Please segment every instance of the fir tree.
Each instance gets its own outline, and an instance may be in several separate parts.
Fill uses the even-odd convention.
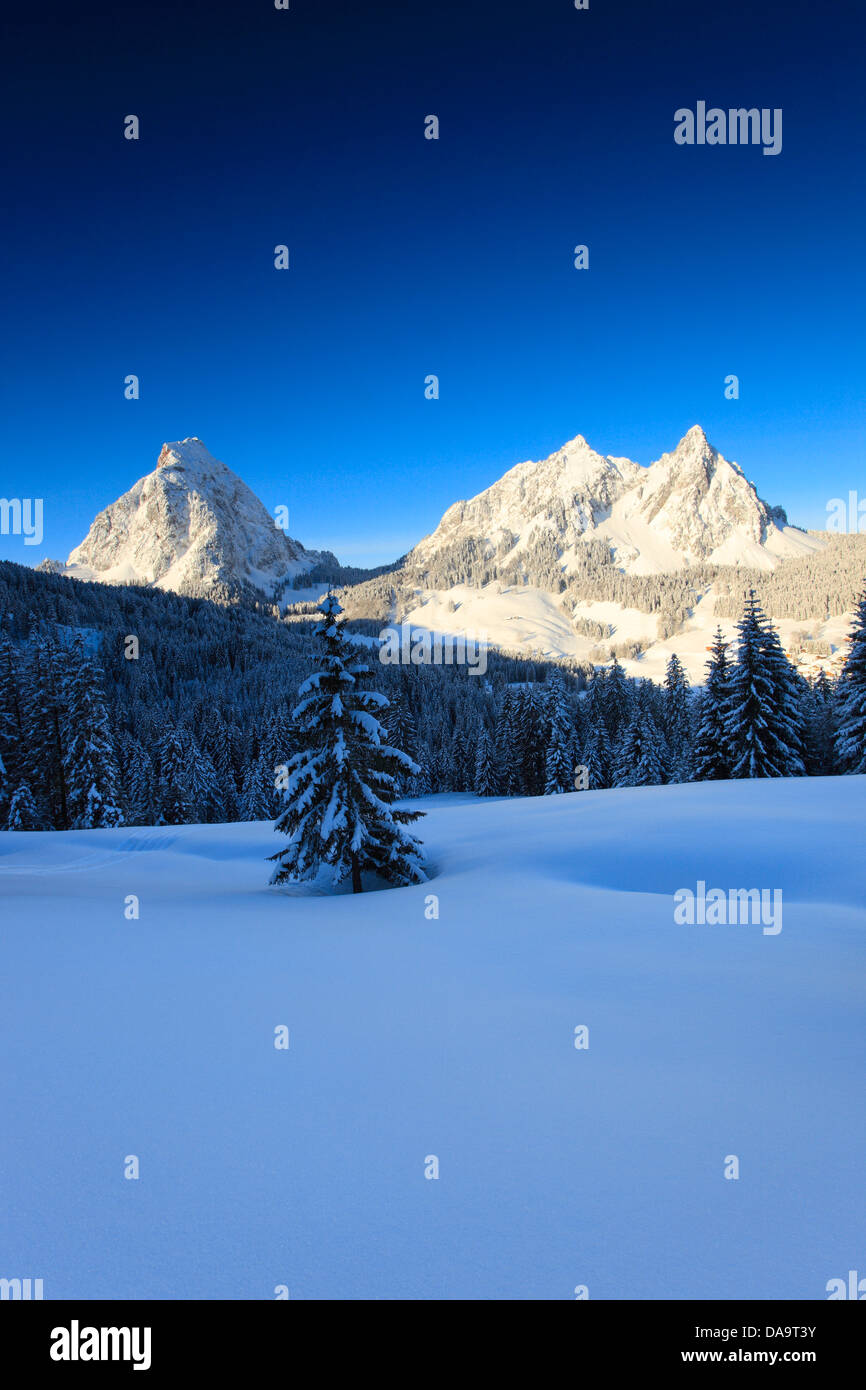
[[[836,770],[835,744],[837,732],[835,691],[823,668],[809,685],[805,698],[805,760],[807,774],[811,776],[832,775]]]
[[[592,726],[582,752],[581,763],[587,770],[588,789],[599,789],[610,788],[612,781],[612,751],[606,725],[600,717]]]
[[[275,776],[264,755],[260,754],[256,760],[250,763],[244,780],[239,805],[239,813],[244,821],[259,821],[273,819],[275,812]]]
[[[731,751],[729,730],[732,668],[728,658],[729,644],[718,626],[710,650],[711,656],[706,666],[706,681],[699,701],[698,720],[693,759],[693,776],[695,780],[725,780],[731,777]]]
[[[37,790],[34,796],[39,820],[53,828],[66,829],[71,825],[68,806],[64,736],[66,728],[65,707],[66,661],[54,631],[45,624],[34,639],[27,671],[22,713],[23,725],[20,766],[32,795],[34,786]]]
[[[35,830],[39,828],[39,822],[37,810],[30,788],[26,782],[20,782],[16,788],[12,796],[6,824],[6,828],[11,831]]]
[[[70,673],[66,687],[67,706],[64,763],[68,814],[73,828],[109,828],[123,824],[119,771],[111,735],[99,668],[86,650],[80,636],[76,636],[70,656]]]
[[[497,773],[491,739],[487,731],[482,729],[478,739],[475,760],[473,790],[477,796],[494,796],[498,794],[498,784]]]
[[[495,736],[497,774],[500,792],[505,796],[515,796],[521,794],[521,785],[519,773],[514,695],[510,687],[505,693],[496,721]]]
[[[606,671],[604,676],[603,693],[605,713],[605,720],[612,742],[617,741],[630,718],[630,698],[628,682],[619,660],[614,656],[611,666]]]
[[[784,669],[787,663],[775,633],[764,616],[754,590],[750,590],[738,629],[738,651],[731,682],[730,733],[732,755],[731,774],[734,778],[762,778],[802,774],[802,730],[794,707],[793,680]]]
[[[182,735],[184,746],[185,780],[191,805],[192,818],[201,823],[219,821],[222,807],[221,791],[214,766],[207,752],[200,748],[194,737],[188,730],[183,730]]]
[[[23,706],[13,646],[5,632],[0,629],[0,755],[3,759],[7,776],[11,780],[15,780],[20,772],[20,752],[23,741]]]
[[[849,639],[849,648],[838,686],[838,732],[836,736],[836,753],[840,769],[847,774],[866,774],[866,587],[864,587],[858,602]]]
[[[660,785],[666,782],[665,751],[661,735],[653,719],[648,717],[641,725],[641,742],[640,753],[630,785],[639,786]]]
[[[688,678],[677,655],[673,653],[667,665],[662,706],[663,726],[670,752],[670,762],[671,780],[677,782],[688,780],[691,765],[690,746],[690,690]]]
[[[193,807],[188,784],[187,748],[178,728],[170,728],[160,741],[158,749],[158,776],[159,824],[176,825],[190,823],[193,818]]]
[[[644,748],[645,739],[640,712],[635,712],[628,726],[624,729],[622,737],[616,749],[613,783],[616,788],[635,786],[637,771]]]
[[[574,769],[572,752],[574,731],[562,678],[555,670],[548,681],[549,689],[547,700],[547,737],[544,793],[548,795],[569,792],[574,789]]]
[[[362,892],[362,873],[367,869],[389,882],[403,885],[425,881],[418,840],[403,827],[419,819],[421,812],[395,809],[396,775],[402,771],[418,773],[418,766],[403,752],[382,742],[382,727],[376,714],[389,706],[383,694],[358,688],[358,677],[369,675],[369,668],[361,664],[347,665],[344,656],[344,638],[339,616],[342,611],[334,595],[329,593],[321,602],[322,619],[315,631],[324,649],[321,669],[308,678],[299,689],[300,700],[293,713],[300,750],[288,762],[287,804],[274,829],[290,837],[287,846],[270,858],[277,863],[271,883],[313,879],[324,864],[330,867],[335,885],[351,874],[353,892]]]

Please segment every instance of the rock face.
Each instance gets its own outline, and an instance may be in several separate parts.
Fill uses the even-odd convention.
[[[816,548],[818,543],[787,523],[784,512],[763,502],[738,464],[729,462],[711,446],[700,426],[693,426],[674,449],[646,468],[627,459],[599,455],[580,435],[543,461],[520,463],[472,500],[457,502],[446,511],[437,529],[410,552],[409,563],[420,566],[431,562],[440,551],[470,539],[494,549],[510,536],[516,538],[515,554],[549,532],[567,567],[581,541],[600,540],[609,544],[616,566],[635,573],[663,573],[702,561],[772,568],[778,560]]]
[[[155,469],[96,517],[85,539],[70,553],[66,571],[103,582],[132,582],[189,594],[231,594],[250,586],[269,597],[280,582],[312,568],[322,558],[319,552],[308,551],[279,528],[258,497],[226,465],[213,457],[199,438],[163,444]]]

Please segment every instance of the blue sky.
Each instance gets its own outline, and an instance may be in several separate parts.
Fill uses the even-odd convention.
[[[45,538],[40,548],[0,535],[0,555],[27,563],[68,554],[99,510],[153,468],[162,442],[196,434],[272,507],[289,505],[291,533],[354,564],[389,561],[434,527],[447,505],[482,489],[517,461],[544,456],[579,432],[597,449],[649,463],[698,421],[721,452],[741,463],[764,497],[801,525],[823,525],[828,498],[866,489],[864,442],[863,86],[854,57],[863,39],[861,10],[848,3],[695,5],[694,0],[639,4],[595,0],[581,13],[568,0],[353,3],[292,0],[289,12],[258,3],[70,7],[52,1],[10,21],[2,102],[11,137],[7,176],[2,495],[45,498]],[[708,105],[783,108],[783,152],[766,157],[758,147],[679,147],[672,141],[676,108]],[[590,246],[590,271],[573,269],[572,247]],[[141,139],[123,139],[123,116],[140,116]],[[273,247],[289,244],[291,269],[274,270]],[[126,374],[140,376],[141,399],[123,400]],[[424,115],[440,116],[440,140],[424,140]],[[440,400],[424,400],[427,374],[440,376]],[[727,374],[740,377],[740,399],[723,398]]]

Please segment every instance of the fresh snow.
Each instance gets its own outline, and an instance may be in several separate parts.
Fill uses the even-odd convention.
[[[863,1265],[866,1225],[862,1042],[866,965],[866,870],[861,851],[866,777],[683,785],[488,802],[452,795],[419,802],[430,883],[357,897],[266,887],[276,839],[268,823],[0,835],[0,890],[5,898],[2,943],[2,1274],[44,1278],[45,1298],[271,1299],[283,1283],[293,1299],[570,1299],[582,1283],[593,1299],[826,1299],[826,1282]],[[770,937],[758,926],[677,926],[672,893],[707,886],[783,889],[783,931]],[[127,895],[139,895],[140,920],[124,918]],[[124,1180],[124,1160],[139,1157],[140,1180]],[[289,1051],[273,1047],[277,1026],[290,1028]],[[589,1050],[574,1049],[577,1026],[589,1026]],[[739,1180],[722,1176],[730,1154],[740,1158]],[[439,1157],[439,1180],[424,1179],[427,1156]],[[431,893],[438,897],[438,920],[424,915]]]
[[[277,582],[304,573],[319,561],[321,553],[308,551],[279,528],[260,500],[234,472],[211,455],[202,441],[195,437],[163,445],[155,469],[96,517],[86,537],[70,554],[64,572],[74,577],[109,583],[132,582],[181,593],[201,593],[218,586],[251,585],[270,597]]]
[[[482,641],[525,658],[590,660],[600,649],[606,652],[612,645],[632,641],[643,643],[644,651],[637,660],[620,656],[620,663],[628,675],[663,681],[668,659],[676,652],[693,683],[703,683],[710,642],[718,624],[729,641],[736,636],[736,620],[716,617],[714,590],[698,595],[692,613],[679,631],[664,640],[658,638],[657,616],[610,602],[581,603],[576,615],[613,628],[608,638],[586,637],[576,630],[561,597],[528,585],[508,585],[495,581],[479,589],[461,584],[445,591],[424,590],[403,618],[414,627]],[[823,620],[773,620],[785,647],[804,633],[828,642],[838,651],[847,641],[852,615],[847,614]]]
[[[672,572],[698,562],[743,565],[771,570],[779,560],[821,549],[823,542],[787,524],[760,497],[738,463],[727,461],[709,442],[702,428],[695,424],[671,451],[645,468],[631,460],[599,455],[580,434],[545,460],[520,463],[475,497],[451,505],[436,528],[407,556],[410,567],[429,565],[441,550],[474,537],[496,545],[506,534],[517,538],[511,555],[517,556],[547,529],[563,549],[566,570],[573,568],[580,543],[593,539],[609,541],[617,568],[636,574]]]

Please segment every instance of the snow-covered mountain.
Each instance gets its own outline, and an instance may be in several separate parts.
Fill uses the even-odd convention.
[[[278,583],[308,570],[322,559],[322,552],[309,551],[279,528],[260,500],[232,470],[212,456],[200,439],[194,437],[163,445],[154,471],[139,480],[131,489],[97,515],[85,539],[69,555],[66,573],[103,582],[134,582],[182,593],[234,592],[249,585],[270,597]]]
[[[409,553],[410,566],[425,567],[445,550],[465,542],[477,542],[493,552],[515,538],[508,552],[515,557],[548,535],[559,553],[565,570],[575,567],[580,544],[594,539],[609,544],[616,567],[635,574],[667,573],[697,562],[744,565],[771,570],[779,560],[817,549],[820,543],[787,524],[785,513],[764,503],[738,464],[727,461],[709,442],[702,428],[695,424],[672,451],[646,467],[623,458],[599,455],[580,434],[545,460],[520,463],[472,500],[457,502],[446,511],[436,530]]]
[[[788,525],[784,510],[764,503],[738,463],[727,461],[709,442],[701,426],[693,426],[672,451],[645,467],[625,458],[600,455],[580,435],[543,460],[520,463],[472,499],[451,505],[434,531],[410,551],[399,570],[382,585],[362,586],[354,610],[363,615],[367,595],[391,597],[392,615],[416,627],[461,634],[525,654],[596,662],[615,645],[629,674],[661,677],[673,649],[681,656],[694,680],[702,675],[710,634],[719,620],[732,633],[733,625],[716,606],[721,589],[704,579],[663,628],[661,610],[677,608],[667,595],[677,588],[665,579],[702,565],[739,567],[752,574],[809,557],[826,548],[822,538]],[[840,641],[841,619],[826,615],[823,595],[816,593],[811,625],[782,624],[792,644],[806,637],[833,645]],[[599,581],[618,572],[629,581],[625,586]]]

